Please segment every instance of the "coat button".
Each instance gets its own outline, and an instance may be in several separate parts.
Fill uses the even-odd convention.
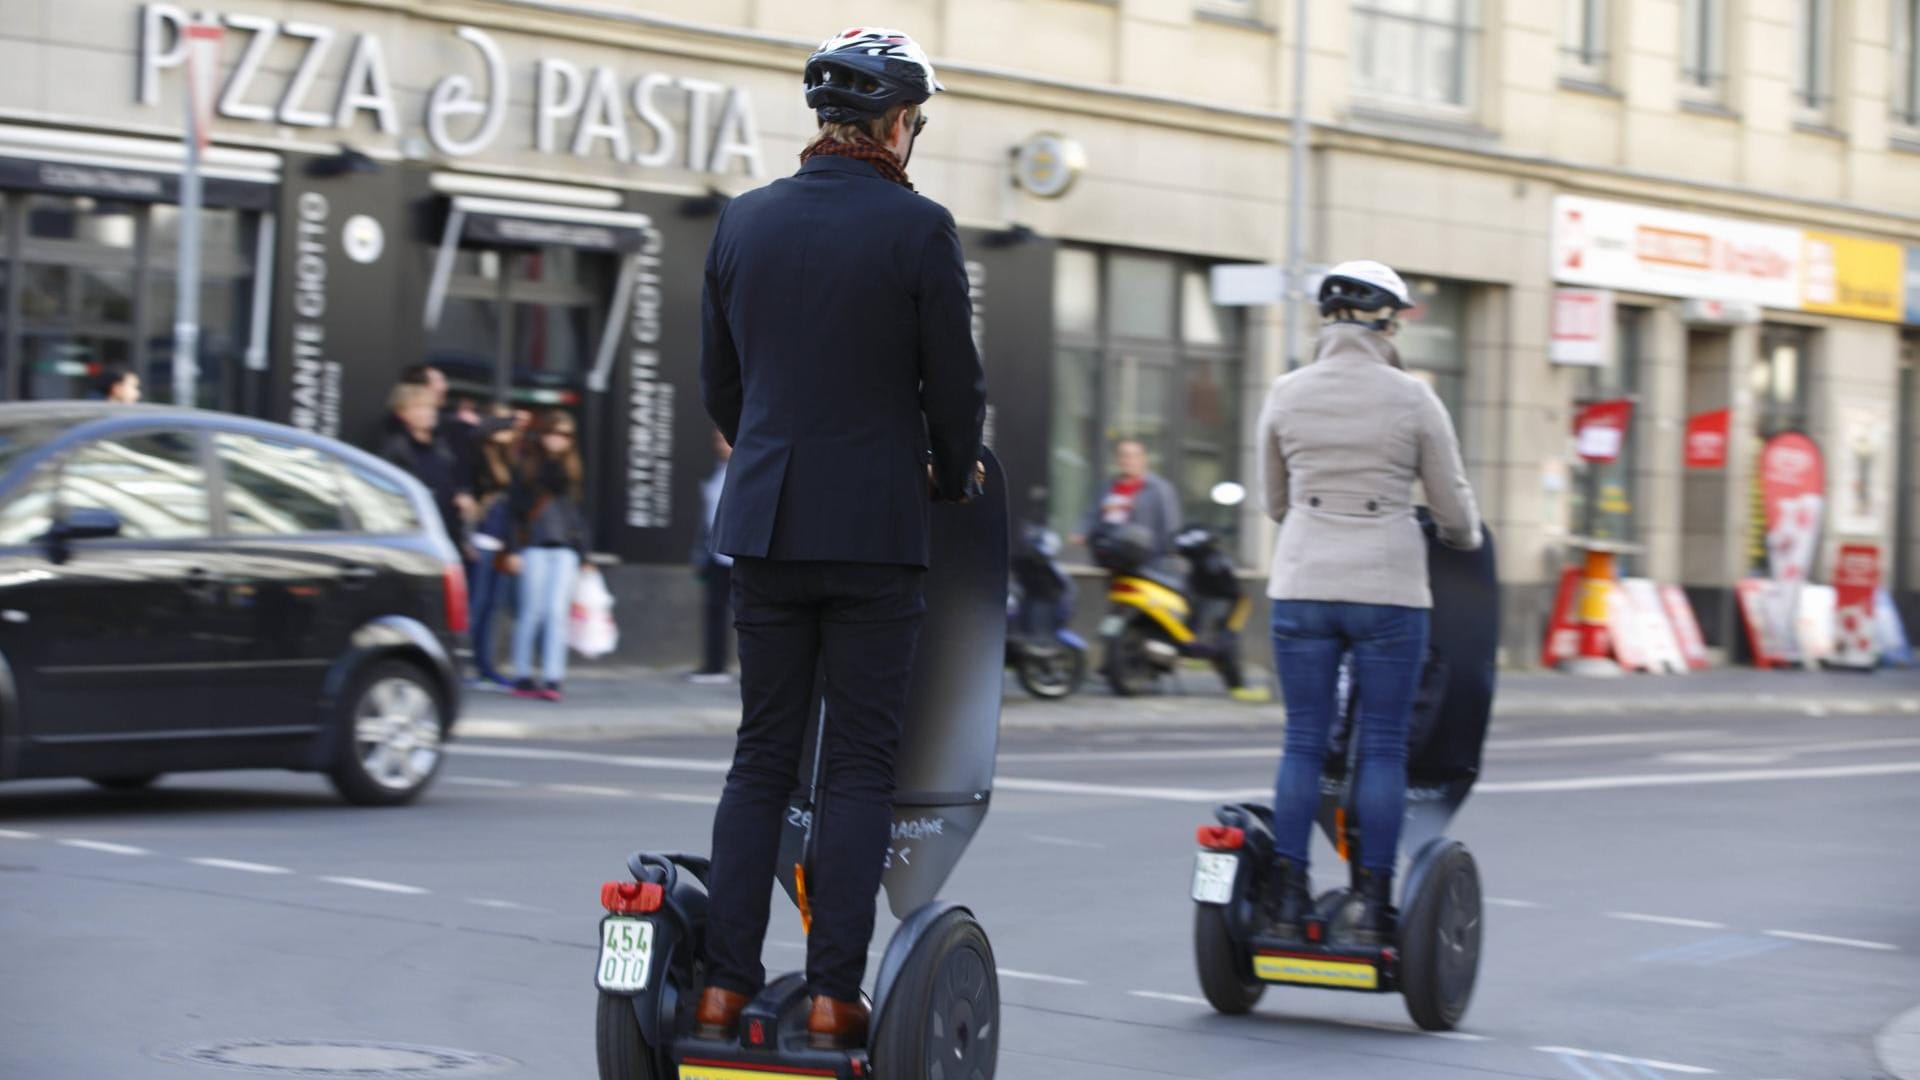
[[[1318,508],[1320,504],[1320,499],[1317,497],[1310,497],[1309,502],[1310,507]]]
[[[1367,510],[1370,512],[1377,512],[1378,507],[1377,501],[1370,500],[1366,505]]]

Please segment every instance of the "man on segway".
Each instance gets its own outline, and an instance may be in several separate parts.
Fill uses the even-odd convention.
[[[925,54],[905,33],[858,27],[826,42],[806,63],[806,99],[821,125],[796,174],[733,200],[722,215],[707,261],[703,307],[702,395],[708,413],[734,448],[713,528],[713,550],[731,557],[743,711],[735,755],[715,819],[705,988],[695,1018],[700,1038],[727,1038],[766,977],[761,957],[783,820],[799,769],[820,675],[826,712],[816,858],[805,883],[812,921],[808,943],[809,1039],[821,1049],[864,1045],[868,1018],[860,993],[888,841],[898,739],[924,608],[923,581],[929,558],[928,498],[962,501],[976,472],[984,423],[985,381],[972,338],[968,283],[954,220],[948,210],[913,192],[905,171],[926,116],[921,107],[941,87]]]

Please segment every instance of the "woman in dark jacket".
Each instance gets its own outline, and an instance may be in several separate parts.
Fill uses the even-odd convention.
[[[512,638],[512,659],[516,675],[515,695],[559,702],[566,667],[571,600],[587,543],[584,517],[579,505],[583,484],[583,466],[575,443],[576,425],[568,414],[555,410],[542,415],[524,449],[509,497],[512,553],[508,567],[519,574],[519,611]],[[535,637],[541,640],[541,682],[535,683],[531,670]]]

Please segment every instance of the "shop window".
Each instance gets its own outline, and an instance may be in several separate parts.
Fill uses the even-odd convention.
[[[1562,0],[1561,46],[1562,72],[1570,78],[1599,85],[1610,83],[1607,23],[1609,6],[1606,0]]]
[[[1474,23],[1475,0],[1356,0],[1352,14],[1355,37],[1356,88],[1364,94],[1391,102],[1457,109],[1469,106],[1477,29]]]
[[[1834,36],[1833,0],[1796,0],[1797,41],[1794,98],[1796,110],[1803,122],[1820,124],[1828,121],[1832,99]]]
[[[426,359],[444,372],[456,394],[542,405],[572,405],[583,398],[586,377],[593,364],[617,263],[613,254],[562,247],[534,248],[466,248],[457,253],[440,319],[428,334]]]
[[[1056,328],[1063,333],[1097,335],[1099,327],[1100,291],[1100,259],[1095,251],[1062,247],[1056,254],[1054,302]]]
[[[1637,507],[1636,474],[1639,433],[1648,421],[1639,407],[1641,363],[1641,329],[1645,314],[1639,309],[1622,307],[1616,313],[1613,355],[1606,364],[1586,369],[1583,383],[1575,397],[1576,410],[1592,404],[1623,399],[1636,403],[1617,457],[1613,462],[1574,461],[1570,505],[1573,532],[1578,536],[1618,542],[1632,542],[1637,534]]]
[[[217,434],[213,443],[224,472],[224,499],[228,531],[241,536],[270,536],[342,531],[346,525],[346,513],[333,460],[321,451],[309,447],[241,435]]]
[[[1689,99],[1706,103],[1721,104],[1725,98],[1726,66],[1725,46],[1726,28],[1725,0],[1683,0],[1681,7],[1682,28],[1681,79],[1682,92]]]
[[[1162,258],[1117,254],[1107,258],[1110,303],[1107,307],[1109,332],[1114,336],[1168,341],[1173,337],[1175,318],[1174,279],[1177,269],[1172,261]]]
[[[1920,128],[1920,48],[1916,44],[1920,39],[1920,0],[1892,0],[1892,105],[1896,122],[1907,128]]]
[[[1432,385],[1452,417],[1458,431],[1463,418],[1466,378],[1465,330],[1467,287],[1462,283],[1416,278],[1408,283],[1417,307],[1403,314],[1401,328],[1394,341],[1406,370]]]
[[[1807,430],[1810,416],[1809,397],[1812,329],[1804,327],[1769,325],[1763,329],[1760,351],[1750,371],[1750,386],[1754,401],[1758,436],[1763,439],[1782,432]]]

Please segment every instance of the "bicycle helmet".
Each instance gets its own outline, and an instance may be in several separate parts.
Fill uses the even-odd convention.
[[[1326,274],[1319,291],[1319,307],[1323,316],[1332,317],[1342,312],[1372,312],[1386,310],[1396,313],[1414,307],[1408,287],[1396,272],[1384,264],[1369,260],[1353,260],[1336,265]],[[1387,331],[1394,321],[1393,315],[1384,318],[1368,320],[1346,319],[1381,331]]]
[[[905,33],[885,28],[854,27],[824,42],[807,60],[804,77],[807,106],[815,111],[820,123],[847,123],[882,117],[895,106],[921,104],[943,89],[925,52]]]

